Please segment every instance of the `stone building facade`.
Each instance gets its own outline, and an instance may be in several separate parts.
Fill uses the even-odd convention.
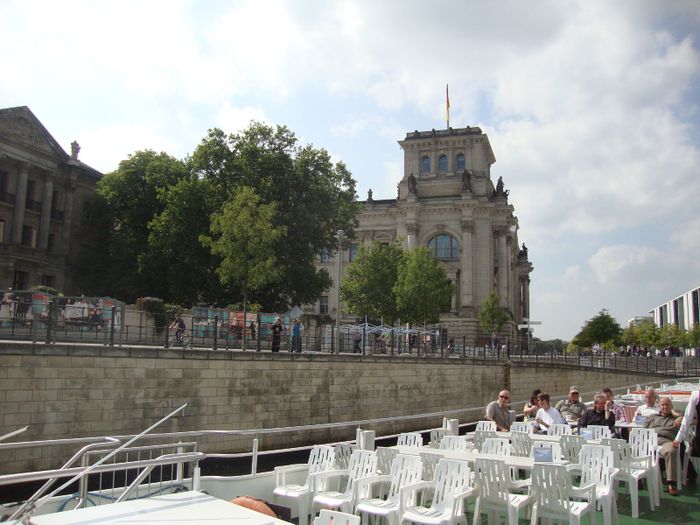
[[[71,154],[67,154],[26,105],[12,108],[0,109],[0,289],[25,290],[37,285],[47,285],[68,293],[77,293],[69,271],[70,261],[77,256],[85,239],[85,229],[90,227],[91,210],[96,184],[102,174],[78,160],[79,146],[75,141],[71,146]]]
[[[355,256],[359,245],[400,240],[406,248],[426,246],[442,261],[455,288],[450,312],[441,315],[441,325],[474,341],[481,335],[476,318],[480,306],[492,290],[496,290],[503,306],[509,310],[513,321],[501,334],[517,345],[526,335],[516,327],[529,317],[529,275],[533,270],[525,245],[520,246],[518,239],[518,222],[501,178],[494,186],[491,177],[491,167],[495,159],[488,137],[478,127],[411,132],[399,143],[404,153],[404,175],[398,186],[397,199],[374,200],[370,192],[360,217],[355,239],[342,256],[342,266],[346,268]],[[314,308],[315,313],[335,315],[338,289],[334,286]],[[321,263],[337,281],[338,261],[330,257],[322,257]],[[351,320],[341,310],[341,314],[345,320]]]

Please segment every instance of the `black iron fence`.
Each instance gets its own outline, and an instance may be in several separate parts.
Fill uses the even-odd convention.
[[[136,345],[165,348],[192,348],[231,351],[306,352],[366,356],[396,356],[438,358],[460,361],[474,360],[622,371],[669,376],[700,376],[700,362],[694,351],[685,357],[635,356],[578,352],[574,354],[542,353],[528,353],[502,345],[481,344],[464,336],[448,338],[439,328],[419,330],[372,326],[368,324],[350,325],[320,324],[308,319],[295,326],[293,315],[268,313],[244,313],[207,307],[195,308],[183,318],[185,328],[178,333],[178,323],[173,315],[154,313],[127,307],[124,303],[105,297],[57,297],[39,292],[23,292],[3,291],[0,306],[0,338],[46,344],[65,343],[83,343],[113,346]]]

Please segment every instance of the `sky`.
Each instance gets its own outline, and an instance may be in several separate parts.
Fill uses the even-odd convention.
[[[534,330],[535,337],[570,339],[603,308],[622,324],[700,284],[700,0],[419,1],[203,0],[74,1],[0,0],[0,107],[28,106],[67,152],[77,139],[81,160],[106,174],[136,150],[153,149],[184,159],[213,126],[233,133],[246,127],[251,119],[290,127],[302,142],[327,149],[335,160],[344,162],[355,177],[360,200],[372,189],[375,199],[394,198],[402,172],[403,153],[397,143],[408,131],[445,128],[445,85],[449,84],[452,127],[479,126],[488,136],[496,157],[490,176],[502,177],[519,221],[518,241],[527,245],[534,270],[531,276],[531,319],[542,322]]]

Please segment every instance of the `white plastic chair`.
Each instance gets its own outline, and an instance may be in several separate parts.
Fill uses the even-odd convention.
[[[349,464],[351,456],[356,447],[354,445],[347,443],[339,443],[334,446],[335,460],[335,469],[348,469]]]
[[[400,491],[403,487],[420,482],[422,467],[421,457],[398,454],[392,465],[390,475],[380,475],[358,480],[357,485],[357,493],[369,495],[358,499],[355,512],[361,516],[363,525],[367,524],[369,515],[386,518],[388,525],[398,525],[402,512],[402,501],[400,497]],[[389,482],[388,490],[383,494],[376,489]]]
[[[530,452],[530,457],[537,461],[541,455],[538,451],[545,450],[551,450],[552,463],[561,463],[562,455],[561,446],[558,442],[542,441],[534,440]]]
[[[519,432],[532,433],[533,428],[531,423],[527,422],[519,422],[517,421],[512,423],[510,430],[512,432]]]
[[[612,432],[608,426],[600,425],[589,425],[585,428],[592,432],[592,439],[597,440],[604,438],[612,438]]]
[[[420,452],[419,455],[422,461],[422,481],[432,481],[434,478],[435,470],[442,456],[440,453],[430,452]]]
[[[655,504],[660,507],[660,500],[662,488],[662,480],[658,452],[658,438],[655,430],[647,428],[631,428],[629,435],[629,443],[632,453],[633,458],[644,457],[650,457],[653,468],[653,478],[655,489]]]
[[[576,435],[562,435],[559,440],[559,443],[561,447],[562,455],[563,459],[573,464],[578,463],[580,451],[582,447],[587,441],[582,436]]]
[[[619,471],[614,465],[614,455],[610,446],[586,444],[582,448],[580,454],[580,460],[578,464],[569,465],[569,471],[578,473],[581,478],[581,485],[595,484],[596,491],[595,495],[598,506],[603,511],[604,525],[611,525],[613,516],[618,523],[619,521],[616,500],[616,496],[614,478]]]
[[[616,485],[623,482],[628,484],[631,501],[632,513],[632,517],[637,518],[639,515],[638,492],[638,482],[644,479],[647,480],[650,509],[654,512],[656,499],[654,467],[650,456],[644,457],[633,457],[632,451],[628,443],[621,439],[603,438],[602,444],[610,447],[614,455],[614,466],[619,469],[616,479]]]
[[[424,482],[405,487],[401,492],[403,513],[400,521],[426,525],[455,525],[466,520],[465,511],[465,500],[474,494],[474,488],[470,486],[470,470],[467,462],[451,459],[441,459],[437,466],[434,480],[430,482]],[[432,490],[432,498],[429,507],[409,503],[417,501],[417,492],[428,490]]]
[[[497,426],[495,421],[486,420],[482,420],[482,421],[477,422],[476,429],[474,430],[479,431],[497,431]]]
[[[484,442],[487,438],[498,438],[496,431],[486,430],[477,430],[473,435],[473,446],[476,451],[481,452],[482,447]]]
[[[553,436],[571,435],[573,434],[571,426],[567,424],[552,424],[549,428],[547,434]]]
[[[430,432],[430,440],[429,445],[434,448],[438,448],[440,443],[445,436],[449,435],[449,430],[445,428],[439,429],[432,429]]]
[[[397,443],[398,446],[419,447],[423,447],[423,439],[421,434],[416,432],[412,432],[408,433],[402,433],[398,436]]]
[[[377,473],[381,475],[388,474],[390,473],[391,467],[394,460],[398,454],[398,449],[387,447],[376,447],[377,461]]]
[[[593,482],[576,488],[572,484],[570,475],[565,465],[545,464],[536,464],[533,469],[531,491],[534,501],[531,518],[531,525],[536,525],[539,519],[544,518],[548,519],[565,520],[575,525],[580,525],[582,515],[588,511],[591,525],[596,525],[596,487]]]
[[[439,446],[439,450],[460,451],[467,451],[469,446],[468,442],[461,436],[444,436]]]
[[[497,455],[502,456],[510,456],[511,452],[511,444],[508,439],[504,438],[487,438],[483,444],[481,452],[485,454]]]
[[[273,502],[277,503],[280,497],[296,501],[299,518],[299,525],[307,525],[311,501],[315,488],[315,476],[320,472],[330,470],[334,463],[334,451],[332,447],[324,445],[319,445],[312,448],[307,464],[289,465],[275,468],[275,488],[273,492]],[[299,483],[300,479],[304,474],[305,478]]]
[[[332,510],[322,509],[319,514],[319,515],[315,521],[314,525],[360,525],[360,517],[352,514]]]
[[[520,510],[528,506],[530,502],[530,496],[525,494],[517,494],[510,491],[520,489],[526,486],[526,482],[512,480],[510,473],[503,460],[497,460],[477,458],[474,466],[475,476],[475,485],[478,495],[475,503],[473,525],[480,523],[480,512],[489,512],[489,524],[502,512],[506,512],[508,525],[518,525],[518,515]]]
[[[316,475],[316,491],[313,501],[312,511],[318,508],[335,509],[348,513],[352,513],[357,499],[356,486],[358,480],[377,474],[377,454],[373,451],[355,450],[350,458],[348,469],[321,472]],[[346,478],[346,482],[343,491],[333,491],[328,489],[330,481]]]
[[[524,457],[530,457],[530,453],[532,445],[532,440],[528,433],[520,432],[515,432],[511,431],[511,454],[515,456]]]

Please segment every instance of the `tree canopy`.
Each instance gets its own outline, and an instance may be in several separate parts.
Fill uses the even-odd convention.
[[[443,266],[428,248],[422,247],[405,251],[399,263],[397,281],[394,290],[398,312],[402,320],[414,324],[436,323],[441,312],[449,311],[453,287]]]
[[[360,247],[357,257],[347,268],[345,276],[342,282],[341,297],[347,311],[361,317],[366,315],[371,319],[377,320],[382,319],[389,323],[393,323],[399,317],[394,290],[398,277],[399,262],[403,255],[403,250],[399,244],[375,243],[368,247]]]
[[[593,318],[586,323],[574,339],[574,343],[580,346],[589,347],[597,343],[602,344],[614,344],[621,338],[622,330],[617,321],[609,314],[607,310],[603,309]]]
[[[313,302],[332,282],[326,270],[318,270],[315,265],[316,258],[323,249],[334,250],[336,230],[341,229],[351,238],[357,223],[356,216],[361,206],[356,200],[355,183],[346,167],[341,163],[333,164],[327,151],[309,146],[300,146],[295,136],[288,128],[281,126],[275,128],[259,123],[252,123],[249,127],[239,134],[226,135],[219,129],[211,130],[192,155],[191,168],[197,177],[210,182],[219,199],[228,200],[235,188],[241,185],[251,187],[260,198],[262,204],[276,203],[276,212],[273,227],[285,226],[287,230],[276,246],[276,257],[284,271],[276,283],[266,288],[258,300],[268,306],[283,306]]]
[[[283,309],[290,305],[314,302],[331,283],[330,274],[315,267],[316,259],[323,249],[334,249],[336,230],[343,229],[349,237],[353,234],[361,204],[356,199],[354,179],[342,163],[333,163],[325,150],[301,144],[287,127],[273,127],[254,122],[242,133],[227,135],[219,129],[211,129],[188,159],[181,161],[166,154],[148,150],[136,152],[121,163],[115,172],[105,175],[98,185],[99,202],[94,204],[105,220],[97,247],[74,263],[83,275],[84,292],[112,296],[129,302],[147,295],[182,304],[201,302],[226,305],[242,300],[241,280],[233,279],[224,284],[219,268],[223,258],[220,251],[212,251],[201,241],[212,234],[211,225],[244,186],[252,191],[261,206],[274,205],[271,228],[281,235],[273,247],[276,266],[280,273],[272,284],[248,290],[254,295],[251,299],[269,309]]]
[[[480,307],[477,316],[479,323],[483,330],[495,337],[495,336],[512,317],[504,307],[500,306],[500,299],[496,291],[492,291]]]

